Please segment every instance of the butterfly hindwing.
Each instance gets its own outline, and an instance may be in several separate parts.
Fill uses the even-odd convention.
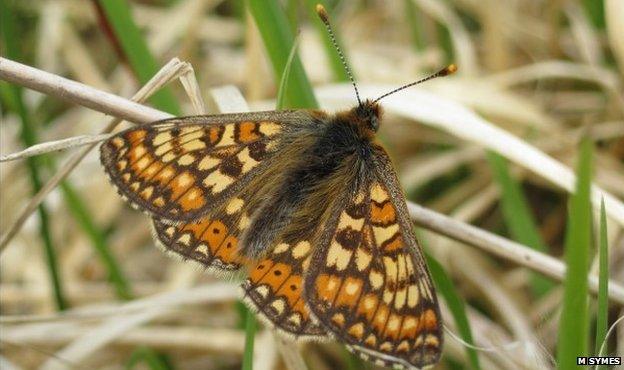
[[[303,296],[303,276],[310,262],[310,255],[312,246],[309,240],[301,240],[297,241],[283,241],[279,243],[263,258],[251,268],[249,276],[241,286],[244,293],[244,299],[248,306],[272,326],[288,336],[303,340],[310,339],[321,339],[327,336],[325,330],[311,317]]]
[[[153,222],[155,238],[166,251],[171,252],[185,259],[189,259],[199,263],[205,268],[220,271],[236,271],[248,262],[240,252],[240,240],[241,236],[249,226],[251,212],[255,208],[254,199],[251,192],[243,192],[231,198],[217,211],[194,222],[172,224],[154,219]]]
[[[409,368],[414,367],[420,368],[437,363],[442,343],[441,319],[433,286],[412,229],[403,195],[388,157],[381,148],[377,148],[374,157],[367,166],[369,173],[336,210],[326,227],[326,235],[322,238],[314,254],[305,278],[304,291],[306,302],[313,314],[328,331],[346,343],[351,350],[358,353],[364,358],[388,366]]]
[[[271,158],[279,151],[281,139],[285,130],[284,123],[296,118],[297,112],[279,112],[187,117],[170,119],[122,131],[109,139],[101,147],[101,157],[106,171],[119,192],[136,207],[160,219],[179,221],[193,221],[203,216],[237,192],[253,178],[265,173]]]

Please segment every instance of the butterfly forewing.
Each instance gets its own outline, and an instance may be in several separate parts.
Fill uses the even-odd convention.
[[[101,146],[101,156],[105,169],[121,194],[136,207],[161,219],[180,221],[194,221],[221,204],[255,177],[264,173],[270,158],[278,151],[284,128],[284,122],[289,120],[289,112],[270,115],[265,113],[177,118],[129,129],[112,137]]]
[[[327,232],[314,254],[305,279],[305,299],[314,316],[333,334],[365,358],[387,366],[420,368],[436,363],[439,357],[442,343],[441,323],[436,296],[408,217],[405,202],[389,160],[380,147],[368,167],[371,173],[352,193],[347,195],[327,226]]]

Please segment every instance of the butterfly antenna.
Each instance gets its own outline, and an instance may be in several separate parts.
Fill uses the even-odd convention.
[[[455,73],[457,70],[457,66],[454,64],[450,64],[450,65],[439,71],[427,77],[422,79],[405,85],[391,91],[381,96],[374,100],[374,104],[375,103],[388,96],[405,89],[410,87],[424,82],[433,79],[446,76]]]
[[[347,74],[353,86],[359,105],[362,105],[358,89],[354,79],[351,71],[347,63],[343,53],[340,48],[338,44],[334,33],[330,24],[328,14],[323,5],[317,3],[316,7],[316,11],[319,17],[324,24],[327,30],[333,45],[338,54],[340,59]]]

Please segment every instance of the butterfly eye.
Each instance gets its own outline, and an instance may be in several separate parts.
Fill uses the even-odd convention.
[[[375,131],[377,131],[379,127],[379,121],[376,115],[372,114],[369,120],[371,129]]]

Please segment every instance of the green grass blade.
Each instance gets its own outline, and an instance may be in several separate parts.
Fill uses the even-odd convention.
[[[137,77],[140,82],[144,85],[159,69],[158,64],[148,48],[147,44],[140,31],[134,21],[127,0],[98,0],[98,3],[113,31],[116,38],[119,42],[124,54]],[[150,100],[156,108],[170,113],[174,115],[181,115],[181,110],[172,92],[168,88],[163,88],[152,96]]]
[[[287,16],[277,1],[273,0],[248,0],[247,4],[252,15],[257,25],[261,35],[272,64],[275,76],[280,76],[285,69],[289,54],[294,42],[294,38],[290,28]],[[309,108],[318,106],[309,81],[298,56],[295,56],[292,64],[288,86],[288,93],[285,97],[285,106],[292,108]]]
[[[583,0],[582,3],[594,26],[600,29],[605,29],[605,25],[606,25],[605,21],[604,12],[604,0]]]
[[[513,239],[538,251],[546,252],[548,248],[542,239],[523,192],[520,183],[513,178],[510,173],[508,163],[505,158],[494,152],[487,152],[487,158],[495,180],[501,192],[501,204],[503,216],[506,224]],[[532,289],[535,294],[540,296],[547,292],[554,284],[543,276],[538,274],[532,274],[531,283]]]
[[[318,33],[322,40],[326,55],[327,55],[330,67],[335,81],[344,82],[350,82],[349,76],[344,67],[341,58],[333,44],[330,36],[325,26],[316,13],[316,5],[320,4],[327,8],[326,0],[306,0],[306,7],[309,12],[312,22],[317,30]],[[344,55],[344,49],[342,46],[339,35],[334,26],[333,30],[336,41]],[[346,54],[345,55],[345,61],[348,61]],[[330,23],[331,21],[331,11],[330,13]]]
[[[288,84],[290,77],[291,68],[293,63],[294,57],[296,56],[299,42],[300,38],[298,36],[294,42],[290,52],[283,72],[281,76],[280,83],[276,100],[276,109],[279,110],[284,109],[285,105],[286,105],[285,98],[287,94]]]
[[[132,298],[131,289],[119,265],[107,246],[106,238],[103,231],[95,225],[91,216],[76,192],[67,182],[63,181],[60,185],[65,201],[68,205],[74,217],[89,238],[100,259],[107,271],[109,280],[115,290],[117,297],[124,300],[128,300]]]
[[[248,309],[246,309],[245,330],[245,341],[244,352],[243,357],[242,370],[253,370],[253,356],[255,340],[255,334],[257,330],[257,322],[253,313]]]
[[[608,327],[608,286],[609,274],[608,251],[607,229],[606,214],[604,206],[604,200],[601,201],[600,217],[599,250],[599,284],[597,308],[596,338],[595,345],[595,356],[601,356],[600,350],[602,345],[605,340]],[[607,368],[604,366],[599,366],[598,370]]]
[[[430,255],[426,254],[427,263],[432,277],[435,283],[437,291],[443,296],[455,321],[457,328],[462,339],[467,343],[474,345],[474,341],[468,319],[466,314],[465,305],[463,301],[457,292],[452,281],[445,271],[441,264]],[[476,350],[467,346],[465,349],[472,369],[476,370],[480,369],[480,365],[478,356]]]
[[[126,364],[125,369],[130,370],[134,369],[139,363],[145,363],[149,369],[154,370],[172,370],[173,368],[169,363],[165,356],[160,354],[148,347],[139,347],[133,351],[129,359]]]
[[[576,190],[571,200],[565,243],[565,260],[567,268],[564,284],[563,306],[559,326],[557,349],[557,357],[559,369],[572,369],[576,367],[576,357],[586,355],[588,348],[589,322],[588,313],[588,291],[587,274],[588,276],[591,236],[591,215],[590,192],[592,149],[592,143],[585,138],[580,145],[580,155],[577,165],[577,179]]]
[[[68,306],[63,290],[62,282],[59,272],[56,252],[52,240],[47,209],[42,202],[37,209],[40,223],[39,232],[42,240],[56,307],[60,310],[65,310]],[[19,86],[2,83],[1,87],[4,100],[16,111],[20,118],[21,124],[20,138],[25,148],[38,143],[36,129],[26,106],[22,98],[22,90]],[[15,12],[9,9],[8,3],[0,0],[0,31],[6,57],[17,61],[21,60],[21,52],[17,43]],[[42,183],[40,170],[43,164],[42,158],[31,158],[26,159],[27,166],[32,186],[33,195],[42,188]]]
[[[413,0],[404,0],[405,10],[405,14],[411,33],[412,44],[416,50],[421,51],[425,50],[426,44],[424,34],[422,18],[422,14],[416,7]]]

